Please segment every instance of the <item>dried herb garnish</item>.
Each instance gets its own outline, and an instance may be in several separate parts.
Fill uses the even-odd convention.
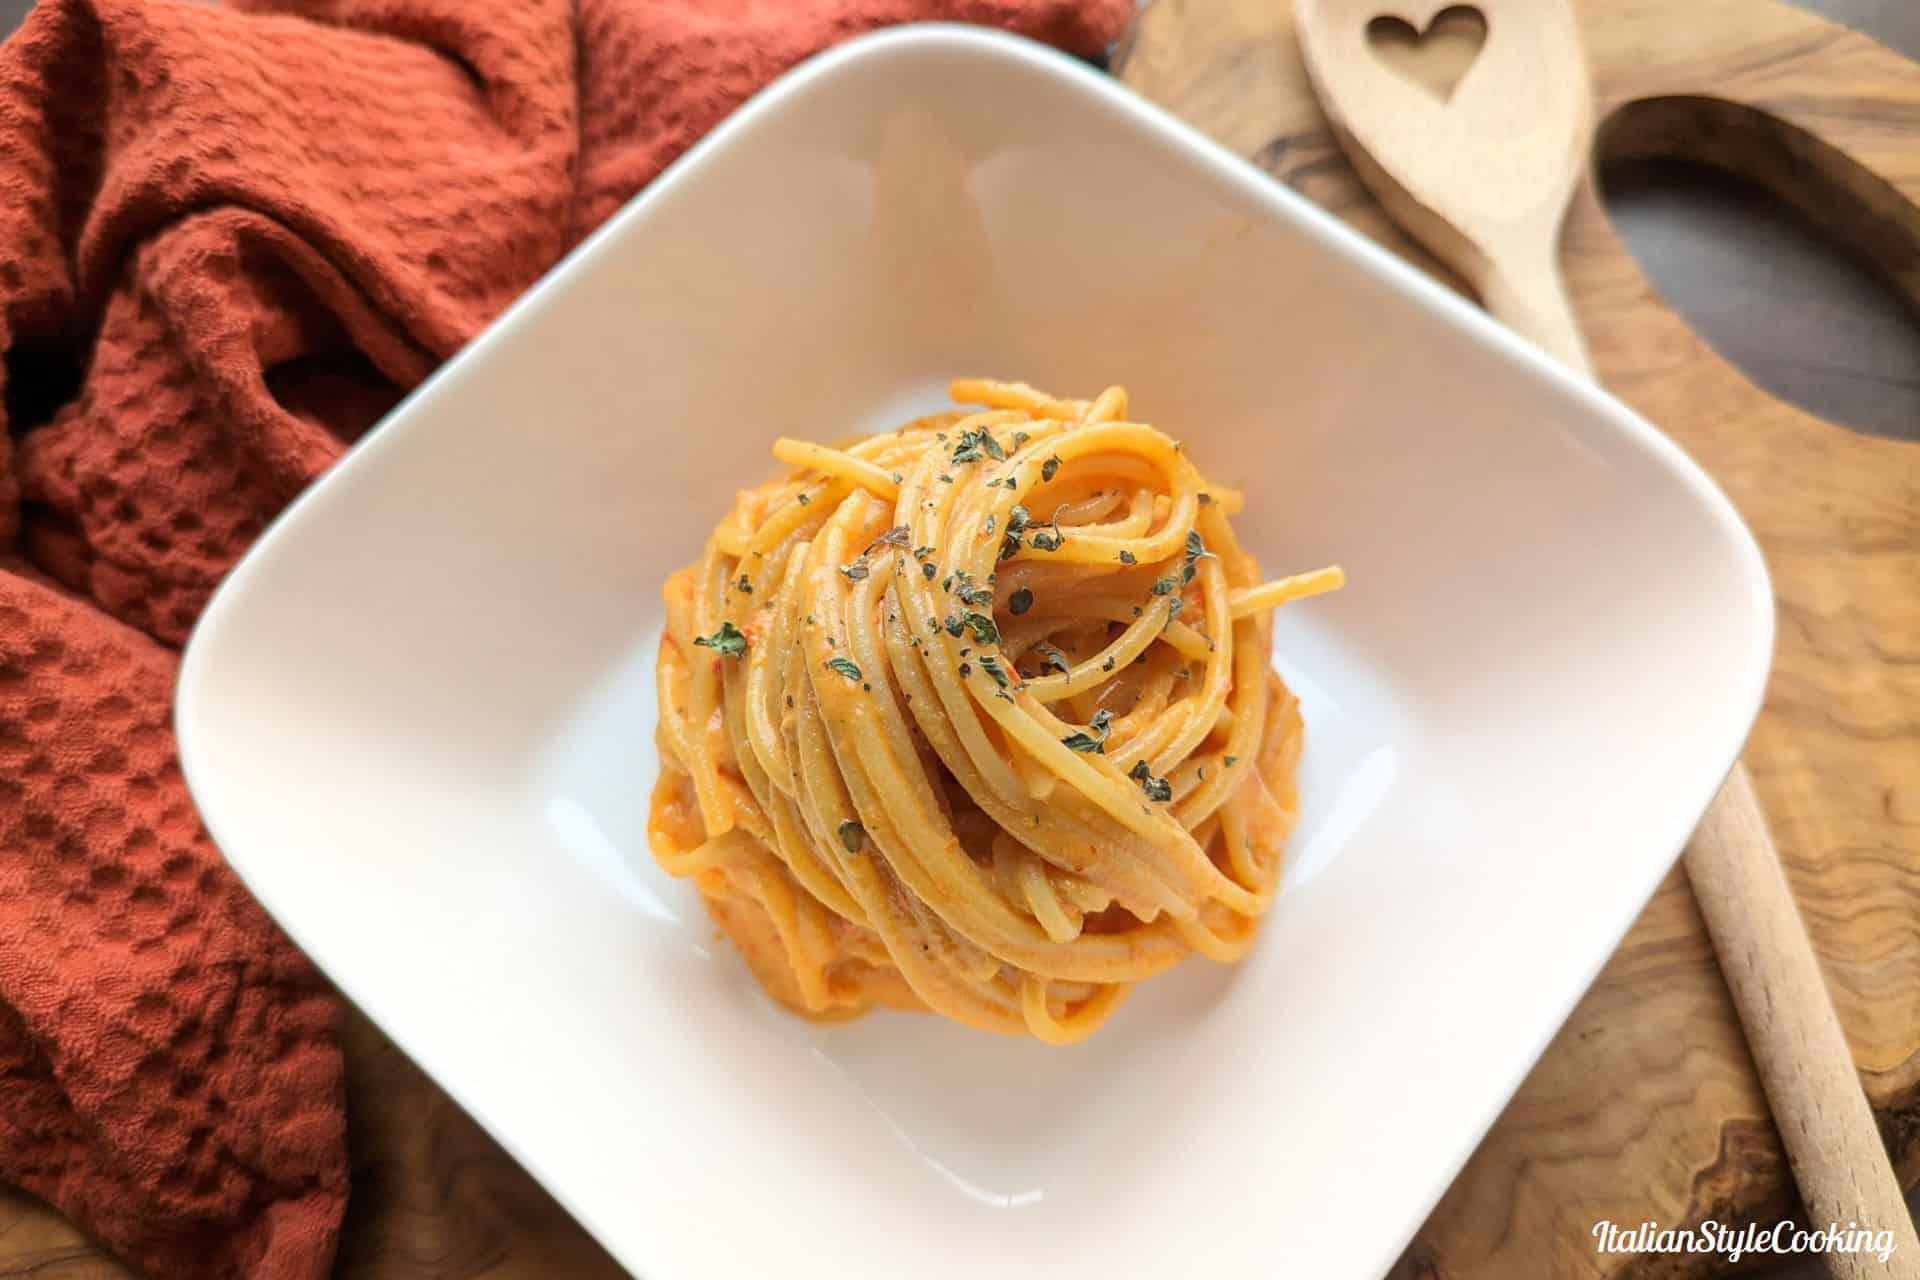
[[[956,593],[964,603],[986,608],[992,604],[993,594],[991,587],[974,585],[968,572],[964,570],[955,570],[943,583],[943,587],[951,593]]]
[[[1203,491],[1198,494],[1198,500],[1201,505],[1211,505],[1216,501],[1210,493]]]
[[[992,655],[982,654],[977,659],[980,669],[985,672],[1003,689],[1009,685],[1009,678],[1007,672],[997,658]]]
[[[697,646],[713,649],[723,656],[738,659],[743,657],[748,646],[746,636],[730,621],[723,621],[717,631],[711,636],[696,637],[693,642]]]
[[[1102,672],[1109,672],[1113,671],[1115,667],[1115,658],[1110,654],[1102,664]]]
[[[1189,561],[1204,558],[1218,558],[1207,549],[1200,533],[1195,529],[1188,532],[1186,539],[1186,555]]]
[[[1050,552],[1058,550],[1065,543],[1065,535],[1057,527],[1034,530],[1028,542],[1036,549]]]
[[[963,432],[951,460],[955,463],[979,461],[983,455],[1004,461],[1007,454],[988,429],[976,428]]]
[[[811,499],[807,493],[803,492],[797,495],[797,500],[800,505],[805,506],[809,504]]]
[[[890,529],[877,539],[877,543],[892,545],[906,550],[910,545],[911,535],[909,527],[901,524]]]
[[[963,622],[972,632],[977,640],[984,644],[998,644],[1000,640],[997,625],[991,616],[979,612],[969,611],[964,614]]]
[[[838,833],[841,844],[850,853],[857,854],[863,851],[866,840],[866,833],[862,824],[855,819],[848,819],[839,824]]]
[[[933,579],[937,571],[936,566],[930,561],[922,562],[922,569],[923,577],[929,581]]]
[[[944,626],[949,635],[957,638],[961,635],[965,625],[960,616],[950,616],[945,619]]]
[[[868,578],[870,574],[870,568],[864,560],[858,560],[851,564],[840,567],[839,571],[851,581],[857,582]]]
[[[741,593],[752,594],[753,589],[749,580],[745,574],[741,574],[738,579],[737,588]]]
[[[1224,758],[1224,765],[1228,768],[1234,767],[1238,761],[1238,757],[1234,755],[1226,755]]]
[[[1095,713],[1090,724],[1091,733],[1078,731],[1061,740],[1063,745],[1076,752],[1104,754],[1104,745],[1110,734],[1112,712],[1103,708]]]
[[[1061,465],[1061,460],[1056,456],[1051,456],[1043,462],[1041,473],[1043,482],[1051,481]]]
[[[1028,440],[1032,438],[1030,433],[1022,431],[1014,431],[1012,438],[1013,445],[1016,450],[1023,445]]]
[[[1146,761],[1141,759],[1127,775],[1138,782],[1148,799],[1159,802],[1171,801],[1172,789],[1170,783],[1164,778],[1154,778]]]
[[[1028,527],[1031,518],[1028,508],[1020,504],[1014,504],[1009,513],[1008,522],[998,560],[1005,561],[1017,553],[1021,545],[1021,539]]]
[[[843,676],[851,682],[860,682],[862,678],[861,670],[855,663],[843,657],[836,656],[825,663],[825,667]]]
[[[1018,616],[1025,614],[1031,607],[1033,600],[1033,594],[1031,590],[1026,588],[1021,588],[1011,593],[1008,602],[1008,610],[1011,615]]]
[[[967,677],[971,672],[971,664],[967,662],[963,661],[958,664],[958,674],[963,678]]]
[[[1071,664],[1063,652],[1051,644],[1042,643],[1036,646],[1036,651],[1042,655],[1042,669],[1068,673],[1071,669]]]

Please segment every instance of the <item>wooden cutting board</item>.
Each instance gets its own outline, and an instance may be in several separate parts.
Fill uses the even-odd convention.
[[[1757,534],[1774,578],[1780,628],[1768,700],[1745,753],[1879,1122],[1905,1186],[1920,1180],[1920,441],[1860,436],[1770,397],[1709,348],[1661,298],[1610,225],[1590,179],[1572,204],[1561,247],[1566,278],[1601,381],[1667,431],[1724,486]],[[1712,1274],[1711,1259],[1599,1257],[1590,1233],[1596,1220],[1680,1227],[1708,1220],[1770,1222],[1797,1209],[1779,1144],[1691,893],[1675,870],[1395,1268],[1402,1277],[1601,1277]],[[1914,300],[1920,290],[1920,67],[1851,31],[1769,0],[1576,0],[1597,95],[1596,157],[1676,157],[1718,166],[1762,183],[1864,254]],[[1121,79],[1382,243],[1444,278],[1447,273],[1395,229],[1349,169],[1313,100],[1285,0],[1156,0],[1115,60]]]

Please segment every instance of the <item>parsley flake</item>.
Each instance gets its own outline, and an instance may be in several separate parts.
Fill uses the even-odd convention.
[[[862,678],[861,670],[855,663],[843,657],[837,656],[822,664],[827,668],[843,676],[851,682],[860,682]]]
[[[1021,588],[1011,594],[1008,601],[1008,611],[1014,616],[1024,615],[1031,607],[1033,602],[1033,594],[1031,590],[1026,588]]]
[[[859,854],[864,848],[867,835],[862,824],[854,819],[848,819],[839,824],[838,835],[841,843],[848,853]]]
[[[1076,752],[1104,754],[1104,745],[1110,734],[1112,714],[1109,710],[1101,709],[1095,713],[1089,726],[1092,732],[1078,731],[1061,740],[1063,745]]]
[[[986,428],[975,428],[963,432],[951,460],[955,463],[979,461],[984,455],[997,460],[1005,460],[1006,455],[1003,448]]]
[[[1148,799],[1159,802],[1171,801],[1172,789],[1170,783],[1164,778],[1154,778],[1145,759],[1136,763],[1128,776],[1137,781]]]
[[[745,635],[730,621],[723,621],[717,631],[711,636],[696,637],[693,642],[697,646],[713,649],[723,656],[738,659],[743,657],[748,646]]]
[[[1061,460],[1056,456],[1051,456],[1043,462],[1041,473],[1043,483],[1051,481],[1061,465]]]

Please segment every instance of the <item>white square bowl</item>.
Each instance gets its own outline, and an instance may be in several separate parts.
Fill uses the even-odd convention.
[[[1376,1275],[1393,1260],[1635,916],[1734,758],[1760,699],[1771,643],[1771,598],[1756,547],[1719,491],[1647,423],[1223,151],[1092,71],[1011,37],[933,26],[857,39],[791,73],[716,131],[411,398],[276,523],[208,607],[183,664],[177,715],[184,768],[209,829],[259,899],[339,984],[635,1272],[650,1279],[851,1276]],[[736,486],[771,474],[774,435],[831,438],[937,406],[947,377],[981,371],[1085,396],[1116,380],[1213,475],[1249,490],[1242,535],[1273,572],[1343,561],[1348,590],[1280,613],[1275,651],[1308,716],[1302,814],[1285,890],[1250,961],[1233,971],[1195,960],[1145,986],[1096,1038],[1059,1050],[900,1013],[818,1028],[776,1010],[712,931],[692,891],[653,869],[643,825],[654,768],[651,666],[664,576],[694,555]]]

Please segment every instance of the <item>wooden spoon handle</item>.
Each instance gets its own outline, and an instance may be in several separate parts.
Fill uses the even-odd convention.
[[[1873,1252],[1828,1254],[1828,1269],[1845,1280],[1912,1280],[1920,1275],[1920,1244],[1853,1063],[1853,1059],[1744,765],[1735,766],[1686,848],[1685,866],[1739,1014],[1813,1230],[1832,1224],[1893,1233],[1893,1253],[1883,1264]]]
[[[1548,228],[1542,244],[1529,246],[1524,253],[1493,262],[1475,285],[1485,308],[1518,333],[1590,379],[1594,378],[1589,354],[1575,318],[1560,269],[1557,256],[1558,223]]]
[[[1686,848],[1683,859],[1814,1230],[1830,1224],[1893,1232],[1894,1250],[1884,1263],[1873,1252],[1830,1253],[1826,1265],[1841,1280],[1920,1280],[1920,1243],[1858,1076],[1856,1068],[1746,769],[1736,764]],[[1496,263],[1480,284],[1484,304],[1509,326],[1590,377],[1593,371],[1550,247],[1543,260]]]

